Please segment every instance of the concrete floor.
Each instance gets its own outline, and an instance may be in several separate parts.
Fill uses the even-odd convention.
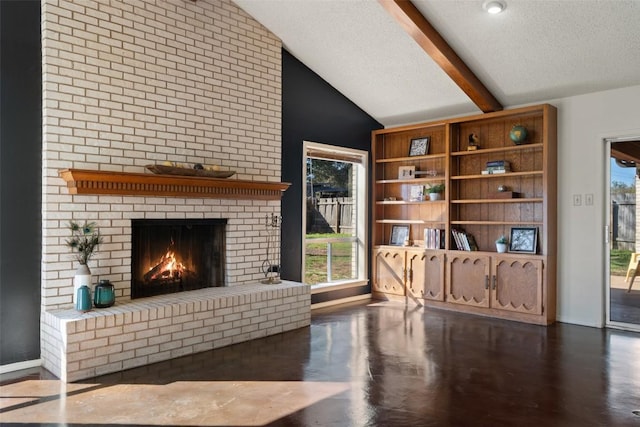
[[[341,306],[315,311],[309,328],[72,384],[62,384],[43,370],[18,379],[5,379],[0,387],[0,420],[3,425],[53,425],[280,426],[640,426],[640,417],[633,412],[640,409],[640,334],[560,324],[543,327],[436,310],[408,307],[391,301]]]

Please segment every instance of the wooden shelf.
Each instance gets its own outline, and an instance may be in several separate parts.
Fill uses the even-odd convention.
[[[397,179],[377,180],[375,184],[415,184],[433,182],[443,182],[446,178],[443,176],[436,176],[434,177],[417,178],[409,179]]]
[[[526,177],[541,176],[545,173],[542,171],[525,171],[523,172],[513,172],[494,174],[485,174],[465,175],[461,175],[451,176],[451,180],[481,179],[505,178],[506,177]]]
[[[376,201],[377,206],[378,205],[406,205],[427,204],[434,204],[447,202],[444,200],[436,200],[430,201],[432,200],[416,201],[407,201],[397,200],[395,201]]]
[[[500,226],[504,225],[513,226],[523,226],[534,225],[541,226],[545,225],[541,222],[531,221],[475,221],[469,220],[471,221],[451,221],[451,225],[495,225]]]
[[[497,203],[495,204],[504,203],[542,203],[544,198],[512,198],[510,199],[476,199],[454,200],[451,201],[452,204],[480,204]]]
[[[528,150],[538,150],[543,148],[543,143],[536,143],[534,144],[528,144],[509,146],[495,148],[483,149],[468,151],[455,151],[451,152],[451,156],[463,156],[472,155],[487,154],[504,152],[508,152]]]
[[[411,156],[399,157],[376,159],[376,163],[385,163],[400,162],[404,162],[409,161],[414,162],[418,160],[433,159],[442,159],[446,158],[446,154],[433,154],[431,155]]]
[[[444,224],[446,221],[441,221],[433,220],[435,221],[425,220],[417,220],[397,219],[384,219],[374,221],[379,224],[419,224],[423,225],[428,224]]]
[[[66,169],[59,172],[60,176],[66,181],[70,194],[94,194],[173,197],[251,200],[279,200],[283,192],[291,185],[287,183],[256,181],[202,177],[119,172],[72,169]]]

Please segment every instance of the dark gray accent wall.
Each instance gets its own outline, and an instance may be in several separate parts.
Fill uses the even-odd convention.
[[[282,201],[282,278],[301,282],[302,262],[302,193],[304,183],[302,175],[303,149],[303,141],[308,141],[370,151],[371,131],[384,127],[353,103],[288,52],[282,50],[282,181],[293,184],[285,191]],[[355,295],[368,292],[367,289],[358,289]],[[340,297],[351,296],[341,294]]]
[[[41,177],[42,162],[41,77],[40,1],[18,1],[0,0],[0,276],[0,366],[40,358],[40,292],[41,240]]]

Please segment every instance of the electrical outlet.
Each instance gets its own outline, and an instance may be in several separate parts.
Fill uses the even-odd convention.
[[[573,197],[573,205],[576,206],[581,206],[582,204],[582,196],[579,194],[574,194]]]
[[[590,206],[593,205],[594,199],[593,201],[594,195],[590,193],[589,194],[585,194],[585,205],[586,205]]]

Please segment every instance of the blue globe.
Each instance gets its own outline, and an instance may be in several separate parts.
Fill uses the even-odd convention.
[[[527,136],[527,131],[525,127],[521,125],[514,125],[510,131],[509,134],[510,139],[517,145],[520,145],[525,143]]]

